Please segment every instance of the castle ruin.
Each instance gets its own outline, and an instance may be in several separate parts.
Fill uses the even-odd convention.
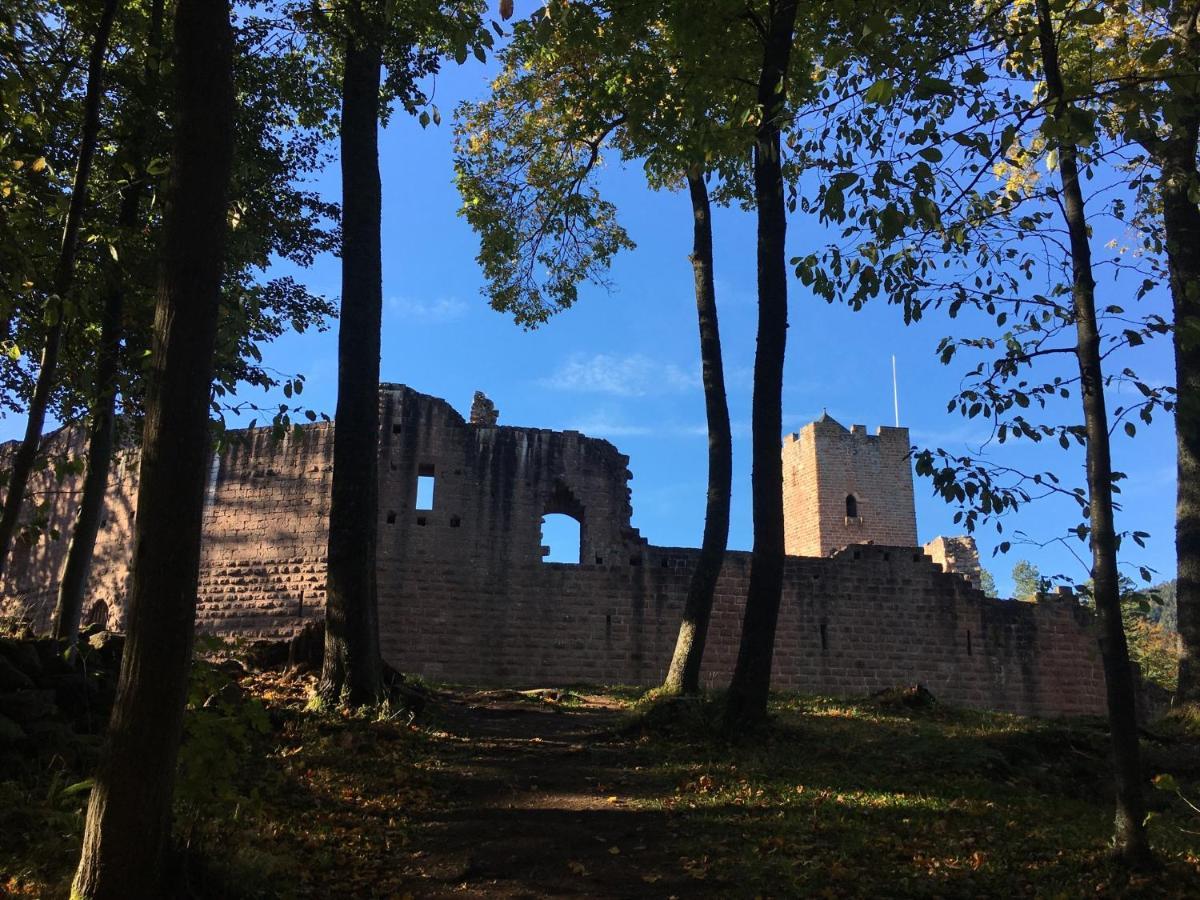
[[[500,425],[494,405],[478,393],[468,422],[446,402],[399,385],[382,385],[380,395],[378,591],[382,652],[395,668],[438,680],[531,686],[571,682],[657,684],[668,665],[698,549],[651,546],[632,525],[629,459],[608,442],[577,433]],[[919,681],[947,703],[1038,715],[1097,713],[1104,709],[1104,684],[1091,614],[1069,596],[1026,603],[986,598],[978,589],[978,558],[970,541],[943,539],[918,547],[907,429],[844,427],[826,415],[783,441],[787,560],[773,671],[774,687],[827,695],[858,695]],[[198,629],[223,636],[287,637],[323,615],[327,524],[332,466],[332,424],[312,424],[273,441],[270,428],[231,433],[227,448],[214,458],[206,498],[198,607]],[[28,517],[42,526],[18,543],[4,578],[0,614],[27,616],[43,627],[50,614],[67,545],[49,534],[69,534],[83,477],[68,473],[60,482],[47,470],[32,484]],[[121,628],[136,512],[138,454],[128,449],[113,465],[105,517],[89,582],[88,620]],[[703,676],[709,687],[726,684],[736,659],[751,554],[729,552],[718,583]],[[556,513],[579,523],[579,562],[545,561],[542,520]],[[48,456],[81,455],[83,430],[65,429],[46,439]]]

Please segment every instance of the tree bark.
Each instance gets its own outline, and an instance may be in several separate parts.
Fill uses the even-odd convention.
[[[81,620],[87,583],[103,512],[116,435],[115,407],[124,311],[125,274],[120,261],[109,258],[96,369],[85,477],[80,503],[59,585],[52,623],[53,636],[75,645]],[[138,120],[130,130],[131,157],[137,173],[122,190],[117,222],[119,234],[130,234],[141,221],[141,205],[146,193],[143,144],[149,128],[156,98],[163,15],[163,0],[156,0],[152,8],[144,71],[145,85],[136,113]]]
[[[0,521],[0,576],[5,571],[31,474],[36,460],[51,394],[55,385],[64,324],[61,302],[72,290],[78,244],[88,198],[88,188],[100,123],[100,109],[104,92],[104,64],[118,0],[105,0],[90,53],[78,158],[53,281],[53,292],[60,300],[57,319],[49,326],[44,340],[38,375],[29,407],[26,430],[14,459]]]
[[[765,23],[763,62],[758,85],[758,100],[763,112],[754,147],[754,183],[757,218],[758,320],[752,408],[752,490],[754,535],[750,577],[737,662],[728,693],[725,714],[726,727],[732,729],[762,722],[766,717],[775,634],[781,595],[785,551],[783,523],[781,442],[782,428],[782,390],[787,322],[786,214],[781,163],[780,119],[785,110],[785,91],[798,2],[784,0],[770,6],[770,17]]]
[[[708,430],[708,483],[706,513],[701,549],[689,586],[676,647],[663,687],[668,693],[697,694],[700,690],[700,672],[716,586],[726,550],[729,529],[732,468],[731,432],[725,385],[714,282],[712,229],[709,196],[702,171],[688,173],[688,183],[694,217],[694,242],[691,260],[693,266],[701,352],[702,374]]]
[[[1198,139],[1200,135],[1200,76],[1193,70],[1200,65],[1200,31],[1193,14],[1195,4],[1175,1],[1170,16],[1177,32],[1185,34],[1185,52],[1193,67],[1192,78],[1180,77],[1169,81],[1170,98],[1176,114],[1167,120],[1168,133],[1152,148],[1161,169],[1160,180],[1170,286],[1174,311],[1174,342],[1176,377],[1177,498],[1176,533],[1178,627],[1181,640],[1177,703],[1200,703],[1200,207],[1194,198],[1200,193],[1200,173],[1197,168]]]
[[[1084,200],[1079,178],[1077,146],[1073,137],[1050,136],[1058,151],[1062,190],[1061,199],[1068,231],[1072,273],[1072,302],[1077,331],[1077,350],[1087,442],[1086,451],[1092,575],[1100,632],[1099,639],[1106,682],[1109,727],[1113,751],[1116,804],[1114,845],[1118,855],[1132,865],[1149,863],[1151,855],[1144,825],[1146,812],[1138,738],[1134,682],[1123,625],[1112,501],[1112,476],[1108,421],[1103,386],[1100,337],[1095,307],[1093,272]],[[1049,99],[1059,128],[1069,127],[1066,120],[1071,108],[1066,100],[1049,0],[1036,0],[1041,54]]]
[[[174,895],[164,883],[171,833],[171,805],[193,644],[204,488],[210,460],[209,404],[227,222],[228,193],[233,151],[232,33],[228,0],[178,0],[174,27],[175,125],[173,158],[154,331],[153,361],[148,386],[128,619],[128,635],[108,739],[90,799],[81,860],[72,890],[72,897],[136,900]]]
[[[341,166],[343,182],[342,295],[339,335],[338,397],[335,418],[333,471],[328,544],[325,654],[318,692],[325,703],[361,706],[378,702],[383,696],[376,588],[378,421],[381,316],[382,312],[381,193],[377,141],[381,52],[360,20],[347,41],[342,93]]]

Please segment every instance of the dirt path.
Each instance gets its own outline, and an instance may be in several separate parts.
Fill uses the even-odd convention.
[[[434,735],[441,743],[435,775],[437,804],[416,818],[416,831],[405,869],[405,887],[416,897],[536,897],[553,896],[632,897],[729,895],[687,877],[672,846],[678,825],[669,813],[636,809],[631,802],[664,790],[628,760],[636,757],[631,739],[619,735],[620,712],[611,699],[588,696],[582,704],[569,706],[530,701],[509,691],[446,696]]]

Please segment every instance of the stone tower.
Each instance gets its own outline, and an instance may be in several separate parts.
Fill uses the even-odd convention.
[[[785,551],[790,555],[824,557],[848,545],[872,542],[897,546],[918,547],[908,429],[883,426],[870,436],[862,424],[848,430],[827,414],[785,438],[782,449],[784,488]]]

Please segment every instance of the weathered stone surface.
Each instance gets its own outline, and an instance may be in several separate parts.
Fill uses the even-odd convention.
[[[631,525],[628,459],[608,442],[573,433],[468,422],[446,402],[400,386],[384,385],[380,395],[379,609],[383,653],[394,668],[432,678],[531,687],[578,681],[655,684],[666,672],[697,550],[650,546]],[[815,555],[788,557],[772,679],[778,688],[837,695],[862,695],[898,685],[923,684],[940,702],[1044,715],[1100,712],[1104,707],[1103,680],[1091,615],[1070,598],[1018,604],[986,598],[963,577],[942,572],[917,545],[905,429],[881,429],[878,435],[819,422],[783,444],[786,482],[791,459],[797,464],[795,486],[789,488],[789,529],[800,503],[812,503],[818,520]],[[285,640],[323,618],[326,529],[332,461],[332,426],[318,423],[274,441],[267,429],[241,432],[214,462],[206,499],[197,624],[202,631],[251,639]],[[100,557],[89,584],[91,601],[104,603],[110,627],[120,627],[136,490],[136,457],[127,457],[114,471]],[[702,683],[715,687],[726,683],[735,662],[749,571],[749,553],[729,553],[718,584]],[[16,553],[4,583],[4,604],[33,615],[53,593],[66,542],[41,541]],[[579,564],[543,563],[541,519],[554,512],[580,522]],[[50,523],[68,531],[76,486],[63,483]],[[801,479],[798,455],[811,431],[814,456],[827,470]],[[417,509],[418,477],[434,477],[432,509]],[[77,438],[62,432],[51,438],[51,452],[78,446]],[[876,542],[835,549],[856,538]],[[851,492],[858,517],[846,515]]]

